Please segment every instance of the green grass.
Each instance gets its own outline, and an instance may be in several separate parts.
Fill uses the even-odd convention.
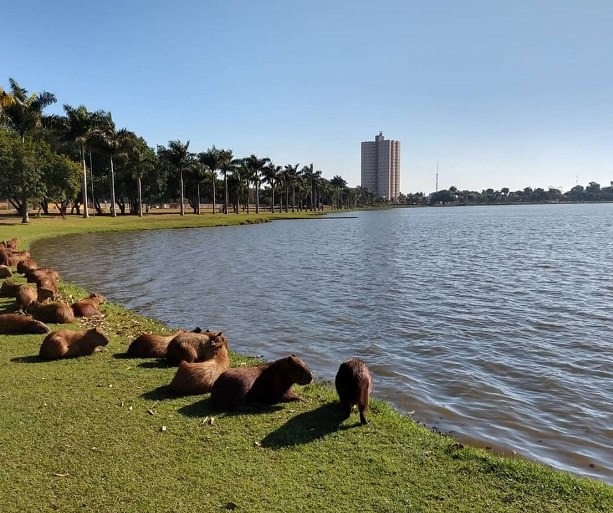
[[[328,384],[318,383],[296,389],[307,401],[232,414],[221,414],[210,409],[207,396],[172,398],[159,389],[170,381],[176,370],[157,361],[123,358],[129,342],[141,331],[166,332],[171,329],[115,305],[104,305],[102,326],[112,340],[105,350],[90,357],[45,363],[36,358],[43,335],[0,336],[0,510],[4,512],[86,511],[123,512],[164,512],[223,511],[235,507],[237,511],[278,512],[609,512],[613,510],[613,487],[597,481],[582,479],[518,458],[502,458],[435,433],[379,401],[373,401],[369,425],[361,428],[356,414],[339,426],[336,395]],[[194,221],[197,217],[161,219],[150,216],[144,220],[99,218],[84,220],[34,219],[30,225],[0,225],[0,240],[17,236],[28,240],[73,231],[175,227]],[[65,298],[81,296],[85,291],[64,283],[60,291]],[[233,352],[233,366],[248,361]],[[12,300],[3,299],[0,308],[11,306]]]

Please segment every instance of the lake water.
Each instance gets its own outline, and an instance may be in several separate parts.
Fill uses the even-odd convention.
[[[372,370],[374,394],[432,427],[550,464],[554,467],[613,482],[613,204],[401,209],[352,213],[342,216],[223,228],[71,236],[37,243],[32,250],[37,261],[58,269],[65,279],[106,295],[109,299],[175,327],[221,329],[227,334],[233,351],[275,359],[294,352],[308,364],[318,378],[332,380],[340,363],[348,357],[362,357]]]

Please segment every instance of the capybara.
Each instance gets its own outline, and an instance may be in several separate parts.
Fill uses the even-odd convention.
[[[46,288],[37,288],[37,301],[42,303],[43,302],[48,299],[54,299],[55,297],[56,292],[54,289]]]
[[[13,238],[9,240],[5,240],[0,242],[0,246],[6,248],[11,249],[13,250],[17,248],[18,243],[18,239],[17,238]]]
[[[44,278],[47,278],[53,281],[54,283],[58,283],[60,280],[60,276],[58,271],[48,268],[39,268],[35,269],[32,269],[25,274],[27,282],[32,283],[37,283],[37,280]]]
[[[4,278],[11,277],[13,274],[9,267],[5,265],[0,265],[0,278]]]
[[[356,357],[343,362],[340,366],[335,379],[335,385],[341,404],[343,420],[347,419],[350,415],[352,407],[357,404],[360,417],[360,421],[363,425],[368,423],[365,413],[368,408],[369,396],[371,389],[371,376],[365,363]]]
[[[167,348],[166,357],[168,361],[174,364],[184,361],[189,363],[201,361],[210,360],[214,355],[216,344],[226,341],[226,339],[222,332],[216,333],[207,330],[203,333],[183,332],[176,335],[169,343]]]
[[[0,314],[0,334],[37,334],[48,333],[52,330],[41,322],[32,318],[31,316],[27,315],[12,313]]]
[[[312,372],[295,354],[272,362],[256,366],[250,366],[231,368],[223,372],[217,379],[213,385],[211,393],[211,400],[215,407],[225,410],[233,409],[251,403],[275,404],[276,403],[302,400],[291,389],[293,384],[305,385],[312,382]]]
[[[223,340],[215,344],[214,355],[212,359],[203,362],[189,363],[184,361],[180,362],[176,373],[168,387],[168,390],[173,393],[179,395],[202,394],[210,392],[214,383],[219,375],[230,367],[230,363],[227,345],[227,341]]]
[[[41,346],[39,354],[40,358],[50,360],[90,355],[93,354],[98,346],[106,346],[109,342],[108,337],[97,327],[83,331],[76,331],[65,329],[54,331],[45,337]]]
[[[16,301],[19,309],[24,310],[28,305],[37,300],[38,296],[37,289],[33,285],[29,284],[23,284],[18,286],[16,294]]]
[[[60,302],[54,303],[43,303],[35,301],[26,307],[26,312],[32,315],[36,319],[43,322],[57,323],[60,324],[73,322],[75,318],[72,308],[68,304]]]
[[[96,293],[91,293],[88,297],[80,300],[72,304],[72,308],[74,312],[75,316],[84,317],[89,317],[93,316],[100,315],[100,311],[98,309],[99,305],[105,303],[106,300],[104,296]]]
[[[180,333],[185,333],[185,330],[180,330],[175,333],[167,336],[143,333],[138,336],[130,345],[127,351],[127,355],[134,358],[162,358],[166,357],[167,348],[171,340]],[[192,333],[201,333],[201,329],[197,327]]]
[[[25,259],[20,261],[17,265],[17,272],[21,274],[26,274],[30,271],[38,268],[38,264],[31,258],[27,258]]]
[[[21,285],[15,283],[10,280],[5,280],[0,287],[0,297],[16,297],[17,291]]]

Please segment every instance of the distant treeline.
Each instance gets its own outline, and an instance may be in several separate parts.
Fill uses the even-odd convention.
[[[458,190],[455,186],[435,192],[427,196],[422,193],[401,194],[397,203],[411,205],[461,205],[500,204],[523,203],[552,203],[575,202],[613,202],[613,180],[609,186],[603,187],[595,182],[591,182],[586,186],[577,185],[563,194],[559,189],[553,188],[548,189],[527,187],[522,190],[512,191],[508,188],[497,190],[490,188],[482,191]]]

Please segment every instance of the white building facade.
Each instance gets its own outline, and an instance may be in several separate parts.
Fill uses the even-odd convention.
[[[376,136],[374,141],[361,142],[361,186],[373,193],[378,197],[391,201],[396,201],[400,193],[400,141],[386,140],[381,132]]]

